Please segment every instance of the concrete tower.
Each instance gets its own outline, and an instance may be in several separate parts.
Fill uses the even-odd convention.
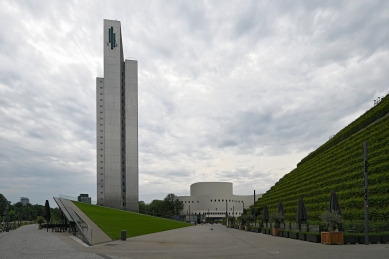
[[[139,205],[138,204],[139,188],[138,179],[138,83],[137,60],[124,60],[121,30],[121,26],[120,21],[104,20],[104,37],[103,41],[104,49],[104,78],[96,78],[96,107],[97,117],[96,121],[97,139],[97,204],[104,206],[138,212]]]

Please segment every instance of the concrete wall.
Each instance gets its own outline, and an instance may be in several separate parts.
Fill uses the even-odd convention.
[[[126,119],[125,131],[126,137],[126,184],[127,188],[126,193],[126,209],[131,211],[138,212],[139,208],[138,199],[139,201],[138,159],[138,64],[136,60],[125,60],[125,81],[126,91],[125,89],[126,101],[125,113]]]
[[[104,20],[104,78],[96,78],[96,108],[97,118],[96,122],[97,138],[97,204],[109,207],[134,211],[138,211],[138,95],[137,61],[128,61],[124,62],[121,29],[120,21]],[[109,42],[109,28],[113,28],[116,41],[114,45]]]

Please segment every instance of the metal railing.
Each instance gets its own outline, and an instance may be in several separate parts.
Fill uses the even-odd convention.
[[[76,224],[76,236],[83,240],[86,243],[92,246],[93,245],[93,241],[92,236],[93,230],[82,218],[78,213],[71,209],[72,210],[68,210],[69,213],[74,220]]]

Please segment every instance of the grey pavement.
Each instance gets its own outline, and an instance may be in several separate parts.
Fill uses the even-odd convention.
[[[161,258],[259,258],[267,259],[272,258],[314,258],[341,258],[347,259],[370,258],[389,258],[389,244],[359,245],[325,245],[278,237],[226,228],[227,227],[215,224],[212,231],[210,225],[200,225],[191,227],[157,233],[127,239],[126,241],[113,241],[86,248],[69,237],[70,233],[59,233],[36,229],[36,227],[25,226],[0,238],[0,258],[102,258],[109,259],[130,258],[134,259]]]
[[[272,236],[233,229],[228,229],[224,226],[215,224],[212,231],[210,225],[198,225],[196,226],[130,238],[125,241],[115,241],[86,248],[79,245],[77,249],[84,251],[92,251],[97,254],[103,254],[122,257],[143,259],[152,258],[265,258],[299,258],[347,258],[353,259],[364,258],[389,258],[389,244],[361,245],[328,245],[318,244],[285,238]],[[64,240],[68,243],[68,238]]]
[[[54,258],[64,259],[67,258],[73,258],[77,259],[86,258],[97,259],[108,258],[96,254],[92,252],[80,251],[68,244],[64,242],[49,230],[49,233],[44,230],[39,230],[36,225],[28,225],[12,231],[0,233],[0,258],[5,259],[12,258],[19,259],[29,258],[27,259]],[[69,239],[70,233],[61,233]],[[74,243],[79,244],[74,241]]]

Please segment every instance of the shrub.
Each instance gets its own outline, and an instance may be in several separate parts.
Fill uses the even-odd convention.
[[[321,215],[319,217],[328,227],[328,231],[331,232],[333,231],[334,226],[341,223],[342,221],[342,216],[336,211],[328,212],[330,211],[326,211]]]
[[[44,218],[42,216],[38,216],[36,220],[36,223],[40,225],[42,225],[44,222]]]
[[[280,227],[280,223],[285,219],[285,216],[280,213],[277,212],[273,212],[273,214],[272,212],[269,218],[271,222],[275,223],[275,227],[278,228]]]

